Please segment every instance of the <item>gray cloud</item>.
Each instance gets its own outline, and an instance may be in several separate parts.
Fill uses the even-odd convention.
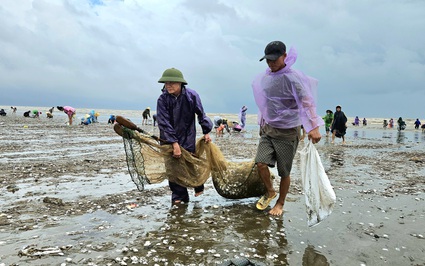
[[[425,95],[422,87],[425,82],[425,55],[423,51],[425,20],[421,12],[425,6],[422,1],[329,1],[204,1],[174,1],[108,0],[100,1],[74,0],[41,0],[21,2],[5,0],[0,3],[0,105],[68,105],[91,108],[142,109],[148,106],[154,107],[161,88],[157,81],[166,68],[175,67],[182,70],[191,87],[199,92],[207,112],[236,113],[242,105],[247,104],[251,113],[257,112],[251,90],[251,82],[255,75],[266,68],[266,63],[258,62],[267,43],[273,40],[282,40],[289,46],[295,46],[300,53],[295,67],[319,80],[318,107],[319,114],[340,103],[349,116],[410,117],[423,116],[422,100]]]

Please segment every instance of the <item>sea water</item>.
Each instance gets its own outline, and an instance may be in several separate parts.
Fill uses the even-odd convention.
[[[369,118],[370,126],[350,126],[347,128],[346,139],[347,143],[358,142],[364,140],[380,140],[392,143],[406,144],[413,143],[425,143],[425,133],[422,133],[421,129],[415,130],[412,125],[408,129],[398,132],[396,128],[382,128],[379,122],[383,120],[379,118]],[[142,119],[142,114],[144,110],[128,110],[102,109],[76,108],[75,124],[79,124],[82,117],[86,114],[93,110],[99,114],[98,121],[100,123],[106,123],[111,115],[118,115],[126,117],[141,127]],[[17,106],[17,110],[16,114],[12,114],[10,107],[4,106],[0,106],[0,107],[6,110],[8,116],[10,115],[23,116],[23,113],[30,110],[37,110],[42,112],[40,119],[47,119],[45,114],[51,107]],[[259,127],[257,124],[257,114],[247,114],[245,132],[249,132],[255,135],[259,131]],[[238,117],[238,113],[229,114],[211,113],[206,113],[212,120],[214,116],[219,116],[224,117],[230,121],[239,121]],[[64,112],[58,111],[55,106],[53,113],[55,119],[63,119],[65,124],[68,120],[67,116]],[[152,124],[152,116],[146,129],[154,132],[158,132],[157,128],[154,128]],[[323,125],[320,129],[321,134],[325,137],[325,129]],[[156,113],[155,111],[151,111],[151,116]],[[319,143],[326,143],[324,140]],[[202,131],[198,128],[198,133]],[[334,142],[338,143],[339,139]],[[409,125],[413,123],[408,123]]]

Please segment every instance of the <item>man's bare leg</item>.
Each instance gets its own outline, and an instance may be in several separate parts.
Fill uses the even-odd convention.
[[[260,176],[266,188],[267,192],[267,197],[269,198],[276,194],[276,192],[274,188],[273,187],[272,181],[270,177],[270,172],[267,164],[261,163],[257,163],[257,169]]]
[[[289,190],[290,182],[290,176],[286,177],[282,177],[280,182],[279,195],[278,199],[275,205],[269,212],[270,215],[279,216],[283,214],[283,208],[287,194]]]

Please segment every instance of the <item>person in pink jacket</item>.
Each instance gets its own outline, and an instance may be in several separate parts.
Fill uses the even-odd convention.
[[[68,115],[69,121],[69,125],[72,125],[73,116],[76,114],[76,109],[72,107],[68,106],[57,106],[57,109],[61,111],[62,111]]]
[[[300,71],[292,68],[297,58],[296,50],[292,47],[287,54],[285,44],[280,41],[275,41],[268,44],[265,49],[265,54],[260,60],[266,59],[268,68],[257,76],[252,83],[254,97],[259,110],[260,139],[255,160],[259,174],[267,190],[266,194],[262,196],[256,205],[257,209],[265,211],[272,199],[279,195],[275,205],[268,213],[272,215],[282,215],[286,197],[290,184],[290,174],[293,159],[296,153],[302,124],[308,135],[308,139],[315,143],[319,142],[321,138],[319,127],[324,125],[324,121],[317,114],[314,94],[317,84],[317,80],[307,76]],[[274,167],[276,163],[279,176],[281,177],[279,191],[275,192],[268,167]]]

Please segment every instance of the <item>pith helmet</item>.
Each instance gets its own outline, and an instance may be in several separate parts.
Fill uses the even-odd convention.
[[[163,73],[162,77],[160,78],[158,82],[160,83],[171,82],[180,82],[185,85],[188,83],[185,80],[181,71],[175,68],[169,68],[171,69],[166,69]]]

